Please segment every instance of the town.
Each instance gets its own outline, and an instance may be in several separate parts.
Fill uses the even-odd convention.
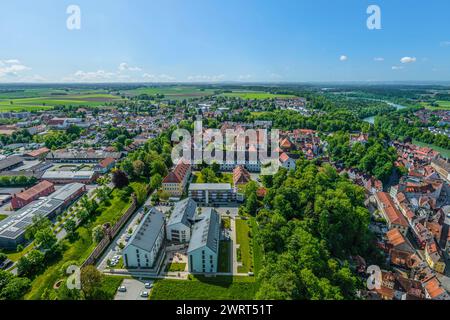
[[[446,154],[430,147],[416,145],[411,139],[382,137],[377,126],[346,113],[339,124],[334,110],[320,108],[319,99],[331,99],[328,91],[304,91],[282,88],[289,93],[276,93],[279,88],[240,89],[236,92],[231,88],[182,88],[191,91],[186,98],[163,96],[170,88],[160,87],[158,95],[139,94],[118,87],[76,105],[56,106],[51,109],[1,112],[0,134],[1,150],[0,169],[0,266],[16,286],[1,297],[8,299],[110,299],[123,300],[220,298],[233,299],[277,299],[281,297],[264,288],[272,279],[264,272],[269,267],[278,268],[275,257],[289,239],[277,238],[277,224],[316,223],[318,235],[326,235],[327,249],[315,242],[312,231],[297,229],[305,238],[299,248],[313,246],[348,262],[331,259],[338,269],[352,274],[348,280],[353,283],[351,291],[336,293],[335,298],[401,300],[421,299],[450,300],[450,165]],[[209,129],[224,134],[232,129],[237,134],[231,144],[219,148],[224,158],[209,164],[193,159],[196,149],[218,148]],[[67,268],[76,265],[86,277],[97,279],[99,288],[77,292],[66,288]],[[200,147],[194,139],[174,142],[172,132],[179,128],[194,134],[194,121],[203,121]],[[367,268],[374,264],[380,267],[381,285],[372,290],[355,284],[368,278]],[[275,155],[278,171],[268,175],[264,173],[265,165],[261,155],[268,150]],[[191,158],[181,156],[174,162],[173,153],[178,143],[190,152]],[[335,210],[332,204],[321,204],[322,201],[336,201],[343,196],[350,197],[337,205],[335,217],[324,213]],[[345,241],[338,225],[356,224]],[[267,141],[267,131],[279,129],[278,141]],[[321,218],[336,226],[335,231],[322,229]],[[385,108],[370,102],[358,102],[366,108]],[[338,238],[356,248],[339,248]],[[314,222],[319,206],[325,206],[318,221]],[[414,115],[422,120],[427,112],[419,110]],[[440,111],[439,116],[447,120],[449,111]],[[321,179],[324,190],[319,191],[316,179]],[[202,286],[204,282],[215,288],[212,292]],[[338,217],[350,209],[347,218]],[[329,192],[331,199],[322,199]]]

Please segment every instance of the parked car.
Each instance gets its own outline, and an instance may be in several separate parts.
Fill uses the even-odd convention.
[[[153,283],[151,283],[147,282],[146,284],[145,282],[145,287],[146,289],[150,289],[153,288]]]
[[[142,298],[148,298],[149,297],[149,293],[146,291],[142,291],[140,295]]]
[[[120,292],[126,292],[127,290],[128,289],[124,286],[120,286],[118,290]]]

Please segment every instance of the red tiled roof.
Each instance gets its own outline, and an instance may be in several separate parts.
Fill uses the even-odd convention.
[[[115,159],[111,157],[108,157],[104,159],[98,164],[103,168],[107,168],[110,165],[115,162]]]
[[[30,151],[32,152],[27,153],[27,155],[33,157],[37,157],[44,154],[49,152],[51,150],[45,147],[44,147],[36,150]]]
[[[279,158],[282,163],[283,161],[283,163],[289,160],[289,156],[285,153],[282,153]]]
[[[250,182],[251,178],[249,172],[242,166],[237,166],[233,171],[233,179],[234,185],[243,184]]]
[[[391,244],[395,247],[404,243],[405,243],[405,239],[398,229],[396,229],[394,228],[386,233],[386,235],[390,244]]]
[[[190,169],[190,165],[180,161],[180,163],[176,166],[172,172],[171,172],[164,178],[163,183],[181,183]]]
[[[394,203],[393,200],[389,194],[384,192],[378,192],[376,195],[379,200],[382,204],[383,208],[381,209],[384,210],[387,216],[388,220],[392,223],[406,227],[408,226],[408,223],[405,218],[397,208]]]
[[[15,196],[27,201],[34,198],[37,195],[49,188],[53,187],[55,185],[54,184],[48,181],[44,180],[36,185],[20,193],[15,195]]]
[[[431,298],[435,298],[435,297],[439,296],[445,292],[443,288],[440,285],[439,281],[434,277],[424,285],[426,290]]]

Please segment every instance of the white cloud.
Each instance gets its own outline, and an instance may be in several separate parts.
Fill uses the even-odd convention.
[[[134,66],[130,66],[130,65],[124,62],[123,62],[119,64],[118,69],[118,70],[123,72],[124,71],[141,71],[142,69],[138,67]]]
[[[339,59],[341,61],[347,61],[348,60],[348,56],[344,55],[341,55]]]
[[[186,79],[188,79],[188,81],[197,82],[216,82],[221,81],[225,79],[225,75],[221,74],[219,75],[200,75],[190,76]]]
[[[414,57],[409,57],[407,56],[400,59],[401,64],[402,63],[405,64],[412,63],[416,62],[417,59]]]
[[[385,60],[383,57],[376,57],[375,56],[374,61],[379,62],[381,62]]]
[[[114,80],[116,77],[116,73],[112,72],[108,72],[103,70],[99,70],[91,72],[88,72],[80,70],[69,76],[64,78],[63,81],[84,82],[92,82],[107,81]]]
[[[442,41],[440,44],[441,47],[450,47],[450,41]]]
[[[32,69],[25,65],[20,63],[20,61],[16,59],[9,59],[7,60],[0,60],[0,78],[8,76],[18,77],[22,72]]]
[[[145,73],[141,76],[144,78],[148,81],[153,82],[172,82],[176,80],[176,78],[165,74],[154,75],[154,74]]]
[[[405,68],[402,66],[392,66],[392,70],[401,70]]]
[[[239,75],[238,77],[238,81],[244,81],[248,80],[252,78],[252,75],[248,74],[244,75]]]

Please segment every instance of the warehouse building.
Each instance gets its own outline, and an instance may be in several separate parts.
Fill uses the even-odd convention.
[[[49,195],[55,191],[54,184],[45,180],[30,188],[19,193],[14,194],[11,201],[11,207],[15,210],[19,209],[32,202],[39,199],[40,197],[44,197]]]

